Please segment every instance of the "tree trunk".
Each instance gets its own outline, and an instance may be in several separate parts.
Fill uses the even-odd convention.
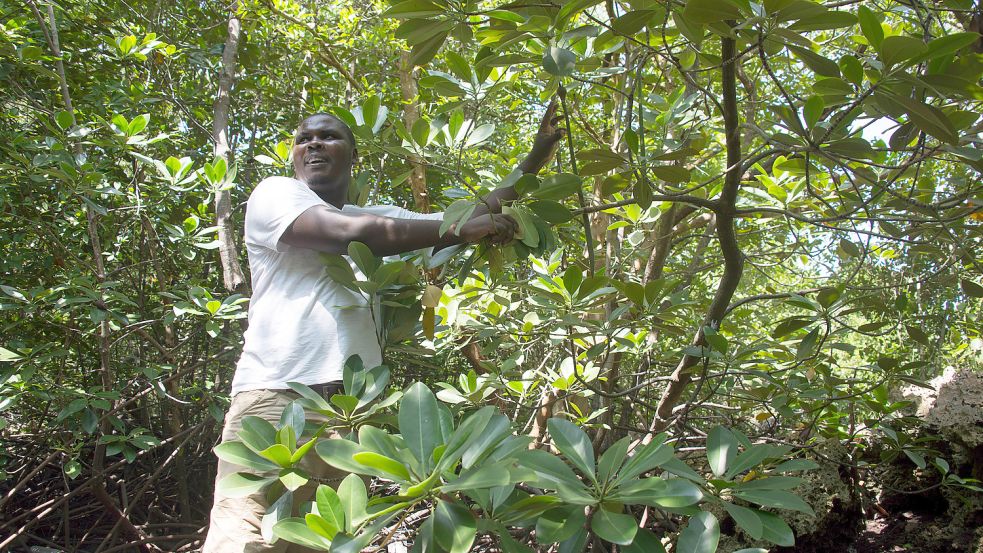
[[[415,68],[410,62],[408,50],[400,54],[400,63],[399,72],[401,96],[403,101],[403,122],[407,130],[411,132],[414,125],[420,118],[419,105],[417,99],[418,90],[416,81]],[[409,178],[416,211],[423,213],[431,213],[430,199],[427,188],[426,177],[426,167],[421,157],[415,154],[410,157],[411,172]]]
[[[228,123],[231,97],[230,93],[234,82],[237,54],[241,30],[241,24],[237,16],[238,2],[234,2],[231,7],[228,25],[228,34],[224,49],[217,97],[215,103],[213,127],[214,155],[225,159],[231,169],[233,157],[228,138]],[[223,278],[226,289],[232,292],[242,292],[245,287],[245,277],[238,259],[238,251],[235,238],[236,234],[231,223],[231,197],[230,190],[217,190],[215,197],[216,224],[218,228],[219,251],[223,272]]]

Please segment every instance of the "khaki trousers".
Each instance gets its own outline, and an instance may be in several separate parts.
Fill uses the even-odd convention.
[[[270,504],[264,490],[242,498],[231,498],[220,494],[216,487],[213,507],[210,514],[210,527],[201,553],[306,553],[314,550],[281,540],[271,544],[266,543],[261,534],[261,525],[263,517]],[[300,396],[291,390],[273,390],[265,389],[240,392],[234,396],[226,417],[222,437],[222,442],[238,439],[237,433],[242,427],[242,419],[246,416],[257,416],[277,425],[285,407]],[[327,484],[335,489],[347,474],[324,463],[312,449],[301,462],[299,466],[313,476],[312,480],[294,492],[293,516],[297,516],[299,507],[303,502],[312,500],[318,484]],[[227,475],[237,472],[247,472],[275,477],[277,471],[257,471],[227,462],[219,459],[216,479],[216,484]],[[327,420],[323,415],[307,411],[307,423],[321,424]],[[340,437],[336,432],[330,438]]]

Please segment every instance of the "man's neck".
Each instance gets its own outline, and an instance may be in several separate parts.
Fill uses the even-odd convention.
[[[307,186],[320,198],[327,203],[332,205],[341,210],[347,202],[347,186],[334,183],[329,183],[307,182]]]

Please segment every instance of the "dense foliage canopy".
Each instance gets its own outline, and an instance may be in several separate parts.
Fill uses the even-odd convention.
[[[393,390],[410,386],[398,409],[429,409],[432,388],[451,420],[444,439],[459,425],[492,425],[491,403],[508,417],[511,431],[556,449],[589,483],[604,466],[604,452],[655,451],[664,440],[691,466],[648,464],[681,476],[683,501],[589,502],[593,523],[575,520],[576,509],[529,511],[556,526],[536,529],[573,549],[594,535],[596,549],[632,542],[621,516],[640,516],[653,536],[670,536],[678,551],[713,551],[718,516],[701,507],[725,498],[729,515],[756,538],[787,546],[792,533],[777,515],[812,510],[781,485],[751,494],[738,483],[788,470],[775,467],[829,438],[852,444],[853,468],[903,455],[958,485],[966,483],[942,458],[919,444],[894,390],[926,381],[950,366],[979,370],[983,360],[983,277],[980,8],[973,0],[904,1],[590,0],[415,0],[344,3],[285,0],[0,2],[0,230],[0,550],[17,543],[107,552],[134,541],[171,551],[197,544],[210,502],[215,446],[245,323],[249,292],[241,230],[245,200],[262,177],[288,174],[291,131],[304,115],[327,110],[351,123],[361,155],[350,195],[354,203],[392,203],[423,211],[444,211],[447,224],[467,216],[484,191],[514,183],[523,197],[508,209],[523,227],[520,239],[504,249],[475,246],[450,259],[377,260],[354,244],[351,256],[372,278],[355,283],[347,263],[326,259],[326,269],[362,293],[384,297],[381,328]],[[539,179],[515,173],[540,116],[556,97],[570,138]],[[497,499],[473,497],[435,503],[436,547],[456,553],[472,546],[467,536],[441,534],[441,527],[460,526]],[[552,461],[524,453],[543,490]],[[872,441],[883,442],[879,459],[863,457]],[[400,482],[402,471],[364,471]],[[415,452],[424,466],[437,443]],[[502,486],[500,470],[484,481]]]

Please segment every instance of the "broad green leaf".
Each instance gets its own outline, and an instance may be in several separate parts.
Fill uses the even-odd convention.
[[[310,480],[308,473],[300,469],[294,468],[283,468],[279,474],[279,480],[289,491],[294,491],[303,486]]]
[[[816,327],[809,332],[799,343],[796,350],[796,361],[802,361],[813,355],[816,344],[818,341],[820,333],[820,328]]]
[[[333,539],[341,529],[331,522],[316,514],[312,513],[307,513],[305,516],[305,522],[312,530],[328,539]]]
[[[612,500],[630,504],[640,504],[655,507],[677,508],[686,507],[698,503],[703,497],[702,490],[687,479],[673,478],[666,480],[656,477],[652,477],[630,482],[623,485],[611,496]]]
[[[792,530],[786,522],[776,515],[767,512],[754,510],[755,513],[761,521],[762,525],[762,539],[781,546],[790,547],[795,545],[794,534]]]
[[[883,29],[879,20],[869,8],[861,5],[858,9],[858,17],[862,32],[871,46],[879,50],[884,37]]]
[[[571,211],[562,204],[553,200],[536,200],[529,203],[529,207],[535,214],[549,223],[554,224],[562,224],[572,219],[573,215]]]
[[[582,181],[579,176],[568,173],[559,173],[546,178],[538,188],[532,192],[532,196],[539,199],[550,200],[562,200],[567,197],[576,193],[582,185]]]
[[[348,254],[364,276],[372,275],[378,269],[381,264],[381,260],[375,256],[369,248],[363,242],[352,241],[348,247]]]
[[[598,482],[607,482],[613,478],[627,459],[627,451],[630,444],[630,437],[626,436],[613,444],[602,454],[597,464]]]
[[[227,441],[216,446],[212,449],[221,460],[256,470],[272,470],[278,468],[278,465],[258,455],[248,447],[242,441]]]
[[[548,430],[556,446],[565,457],[586,476],[596,482],[595,465],[595,458],[592,443],[586,434],[581,428],[567,420],[558,418],[550,418],[547,423]]]
[[[591,522],[591,530],[600,537],[609,542],[621,545],[628,545],[633,541],[638,530],[638,522],[632,515],[611,512],[603,508],[595,512]]]
[[[73,125],[74,119],[72,112],[62,110],[56,113],[55,118],[56,124],[63,130],[67,130]]]
[[[738,452],[738,444],[736,439],[732,433],[726,428],[722,426],[717,426],[710,430],[707,437],[707,456],[712,473],[719,477],[725,473],[729,464],[733,461]]]
[[[805,103],[803,109],[803,115],[804,121],[807,127],[810,128],[814,127],[819,120],[825,107],[825,102],[821,96],[813,95]]]
[[[727,0],[690,0],[685,3],[685,7],[682,13],[683,18],[693,25],[703,25],[716,22],[728,20],[737,20],[742,18],[742,14],[737,6],[733,3]]]
[[[962,279],[960,283],[963,293],[970,297],[979,298],[983,298],[983,285],[967,279]]]
[[[360,524],[367,516],[366,510],[367,502],[367,491],[363,479],[355,474],[348,474],[338,487],[337,493],[340,503],[344,510],[344,515],[347,532],[352,532],[357,524]]]
[[[571,486],[582,485],[577,477],[570,467],[556,456],[541,450],[529,450],[516,453],[515,457],[520,466],[534,471],[537,476],[535,483],[540,486],[554,489],[559,484],[566,484]]]
[[[841,57],[839,61],[839,66],[843,76],[853,84],[859,86],[862,84],[864,76],[863,68],[858,58],[852,55],[848,54]]]
[[[723,502],[724,507],[740,528],[741,528],[750,536],[755,539],[761,539],[763,534],[763,525],[755,510],[744,507],[727,502]]]
[[[902,36],[888,36],[882,42],[880,48],[881,57],[886,67],[891,67],[897,64],[917,57],[923,54],[927,51],[927,45],[920,40],[912,37]]]
[[[351,441],[343,439],[330,439],[319,441],[315,447],[315,451],[322,459],[326,463],[334,467],[348,472],[380,476],[375,469],[366,466],[353,460],[354,455],[365,450],[358,445]]]
[[[666,553],[666,551],[659,537],[658,537],[650,531],[645,529],[639,529],[633,541],[630,545],[622,547],[621,550],[624,553]]]
[[[331,546],[331,541],[325,537],[311,529],[303,519],[295,518],[289,518],[280,521],[274,525],[273,530],[274,535],[289,542],[298,544],[318,550],[324,551],[328,551]]]
[[[470,549],[475,537],[477,525],[473,515],[469,510],[459,504],[446,501],[442,499],[437,502],[433,517],[433,528],[434,538],[438,545],[449,553],[467,553]]]
[[[373,468],[397,479],[406,481],[410,480],[410,474],[404,465],[393,459],[374,452],[361,452],[353,455],[353,460]]]
[[[829,59],[806,48],[787,44],[787,48],[791,51],[810,69],[814,72],[819,75],[830,77],[840,77],[840,72],[837,63]]]
[[[583,528],[586,521],[586,516],[582,507],[578,506],[566,506],[559,508],[551,509],[539,516],[536,522],[536,535],[538,543],[555,543],[563,541],[574,535],[578,529]]]
[[[468,136],[464,146],[466,149],[477,145],[487,140],[494,132],[495,126],[491,124],[486,124],[479,126],[471,132]]]
[[[771,333],[772,338],[777,339],[790,334],[798,330],[806,327],[816,321],[812,318],[806,317],[793,317],[780,322]]]
[[[381,14],[385,17],[405,19],[427,17],[440,14],[444,11],[442,7],[429,0],[407,0],[394,5]]]
[[[421,382],[417,382],[408,389],[401,401],[398,414],[399,428],[406,445],[421,464],[427,466],[432,460],[432,452],[441,439],[441,432],[438,419],[439,413],[436,398],[430,389]]]
[[[450,31],[443,31],[435,34],[429,38],[413,46],[410,56],[410,63],[415,66],[423,66],[430,62],[436,55],[448,37]]]
[[[551,74],[560,77],[568,76],[572,74],[575,68],[576,56],[573,52],[567,49],[554,46],[550,46],[546,51],[543,57],[542,64],[544,69]]]
[[[290,450],[287,446],[277,443],[259,452],[261,456],[272,461],[281,467],[287,467],[291,466],[291,459],[292,455]]]
[[[678,538],[676,551],[680,553],[715,553],[720,535],[719,523],[714,515],[702,510],[699,514],[692,516]]]
[[[923,55],[919,56],[919,60],[924,59],[936,59],[959,51],[978,42],[980,37],[979,33],[971,32],[960,32],[946,35],[928,42],[927,49]]]
[[[345,507],[342,503],[342,499],[336,491],[330,487],[325,485],[319,485],[316,491],[315,499],[315,503],[317,507],[318,514],[331,525],[340,530],[346,529],[346,518]]]
[[[764,444],[755,444],[737,456],[729,469],[724,475],[726,479],[731,479],[735,476],[760,464],[766,459],[776,457],[782,455],[788,449]]]
[[[12,351],[2,347],[0,347],[0,362],[4,362],[15,361],[22,358],[20,355]]]
[[[958,144],[958,135],[947,115],[937,108],[905,96],[897,95],[885,95],[889,100],[899,104],[908,116],[910,121],[914,123],[920,130],[944,142],[954,145]]]
[[[794,494],[783,490],[737,490],[733,492],[736,497],[764,506],[798,511],[811,515],[815,514],[811,507],[803,500]]]
[[[249,473],[233,473],[220,480],[217,485],[217,490],[221,495],[232,498],[242,498],[255,493],[277,479],[274,477],[266,477]]]
[[[441,489],[444,492],[465,491],[492,488],[510,484],[510,474],[506,464],[488,464],[475,467],[469,471],[462,473],[460,477],[442,486]]]
[[[648,168],[659,179],[674,184],[689,182],[692,173],[687,169],[683,167],[674,165],[663,165]]]
[[[649,443],[636,449],[620,470],[616,482],[622,483],[656,468],[673,459],[673,448],[665,443],[667,435],[661,432]]]
[[[291,516],[291,511],[293,504],[294,494],[290,491],[285,491],[265,512],[261,521],[260,532],[264,540],[271,544],[276,538],[273,531],[274,526],[281,520],[285,520]]]
[[[143,114],[130,121],[125,132],[129,136],[133,136],[138,134],[146,128],[150,120],[150,114]]]

